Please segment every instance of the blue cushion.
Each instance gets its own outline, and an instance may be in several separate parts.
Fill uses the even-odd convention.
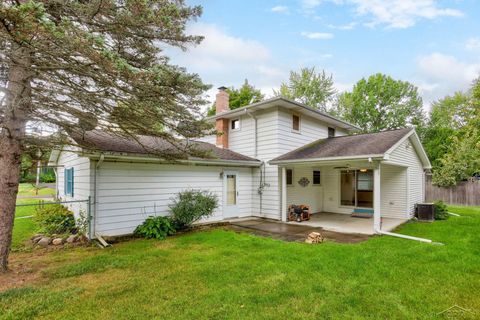
[[[355,208],[353,211],[353,213],[361,213],[370,214],[374,214],[374,210],[372,209],[367,209]]]

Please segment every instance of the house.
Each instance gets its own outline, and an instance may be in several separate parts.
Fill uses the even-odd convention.
[[[372,215],[372,219],[353,218],[367,225],[367,230],[349,230],[349,232],[376,233],[389,222],[391,226],[397,225],[412,217],[415,204],[424,201],[424,170],[430,169],[430,163],[414,129],[409,128],[370,134],[354,134],[358,129],[353,125],[302,104],[280,97],[274,98],[233,110],[228,109],[228,94],[222,86],[216,97],[216,114],[212,119],[221,135],[204,137],[191,143],[211,153],[212,157],[183,159],[173,162],[156,156],[151,152],[167,150],[173,146],[159,138],[141,136],[137,138],[140,142],[96,131],[90,131],[81,136],[72,136],[78,146],[60,148],[51,153],[50,164],[57,167],[57,196],[63,200],[91,200],[90,210],[92,217],[90,229],[92,235],[120,235],[130,233],[150,215],[166,215],[172,198],[180,191],[189,188],[210,190],[218,196],[220,206],[207,221],[216,221],[240,218],[258,217],[286,221],[288,206],[292,204],[308,204],[313,212],[335,213],[349,219],[354,210]],[[88,210],[86,202],[69,203],[76,216]]]

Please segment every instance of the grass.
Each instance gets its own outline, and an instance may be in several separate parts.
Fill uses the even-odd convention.
[[[35,185],[31,183],[22,183],[19,185],[19,189],[18,196],[36,196],[35,189]],[[55,195],[55,189],[43,187],[39,189],[38,194],[40,196],[51,196]]]
[[[480,208],[450,207],[450,211],[463,215],[432,223],[407,223],[398,232],[432,239],[445,245],[433,245],[386,236],[376,237],[359,244],[326,243],[319,245],[289,243],[217,229],[168,238],[164,241],[136,240],[125,242],[103,250],[91,247],[56,251],[48,254],[36,255],[22,253],[13,255],[13,265],[27,264],[33,269],[42,268],[43,281],[0,293],[0,319],[146,319],[150,318],[167,319],[419,319],[448,319],[452,314],[437,314],[455,304],[471,311],[454,315],[456,319],[475,319],[480,317]]]
[[[33,215],[35,210],[35,206],[25,206],[21,207],[17,207],[15,214],[14,228],[12,242],[12,249],[15,250],[22,248],[25,241],[26,241],[32,236],[36,233],[37,227],[33,219],[28,217]],[[32,200],[26,199],[24,200],[18,200],[16,204],[34,204],[38,202],[38,200]]]

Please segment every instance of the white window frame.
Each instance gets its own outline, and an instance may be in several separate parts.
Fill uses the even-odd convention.
[[[299,133],[301,132],[302,124],[302,118],[299,114],[293,113],[291,115],[291,131],[294,133]],[[298,122],[298,130],[294,129],[293,125],[294,123],[294,116],[298,117],[299,121]]]
[[[286,173],[285,173],[286,175],[287,187],[293,187],[295,182],[294,175],[294,169],[292,168],[286,168]],[[288,175],[287,174],[288,170],[291,170],[292,174],[292,180],[291,182],[293,183],[289,184],[288,183],[288,178],[287,180]]]
[[[230,130],[233,131],[240,131],[241,127],[241,123],[240,118],[235,118],[237,119],[232,119],[230,122]],[[233,128],[233,123],[236,121],[238,121],[238,128]]]

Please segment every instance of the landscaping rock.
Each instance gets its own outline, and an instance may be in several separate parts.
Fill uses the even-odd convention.
[[[51,243],[52,239],[48,237],[43,237],[36,243],[40,246],[45,248],[46,247]]]
[[[32,237],[31,238],[32,243],[34,244],[38,243],[38,241],[44,237],[44,235],[38,234]]]
[[[77,241],[78,240],[78,236],[76,235],[70,235],[66,240],[67,243],[73,243]]]
[[[52,244],[57,246],[58,245],[62,245],[63,243],[63,239],[61,238],[55,238],[52,242]]]

